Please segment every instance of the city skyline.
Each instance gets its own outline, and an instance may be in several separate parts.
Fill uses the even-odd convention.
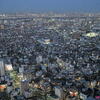
[[[66,12],[64,13],[69,12],[94,12],[92,13],[96,12],[99,12],[100,10],[100,1],[98,0],[25,0],[27,1],[23,0],[0,0],[0,13],[8,13],[23,12],[55,12],[62,13]]]
[[[0,100],[100,100],[100,11],[100,0],[41,0],[0,0]]]

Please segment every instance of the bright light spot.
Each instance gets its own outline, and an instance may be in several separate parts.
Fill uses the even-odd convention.
[[[5,70],[8,71],[12,71],[13,69],[12,65],[10,64],[5,64]]]
[[[95,37],[99,34],[95,33],[91,32],[92,33],[88,33],[84,36],[91,37]]]

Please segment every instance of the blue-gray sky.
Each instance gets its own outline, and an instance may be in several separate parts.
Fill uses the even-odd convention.
[[[1,14],[3,12],[100,12],[100,0],[0,0],[0,10]]]

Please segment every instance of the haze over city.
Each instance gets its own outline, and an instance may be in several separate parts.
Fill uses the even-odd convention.
[[[68,12],[99,12],[100,10],[100,0],[0,0],[0,12],[2,13],[6,12],[10,13],[21,12],[57,12],[61,13]]]

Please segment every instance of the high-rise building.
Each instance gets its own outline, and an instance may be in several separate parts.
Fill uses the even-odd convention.
[[[41,63],[43,60],[41,55],[37,56],[36,59],[37,63]]]
[[[4,25],[0,25],[0,29],[2,30],[6,27]]]
[[[5,70],[4,63],[3,59],[0,59],[0,76],[4,76],[5,74]]]
[[[29,84],[27,80],[22,80],[21,83],[20,91],[23,95],[24,93],[29,87],[29,85],[27,84]]]
[[[60,99],[61,100],[63,99],[63,91],[61,87],[55,87],[55,95],[57,95]]]

